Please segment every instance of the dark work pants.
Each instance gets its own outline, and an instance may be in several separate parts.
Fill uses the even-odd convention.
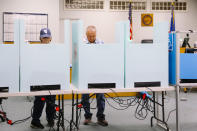
[[[104,94],[100,93],[98,94],[96,94],[97,104],[97,119],[101,120],[105,120],[104,110],[105,108],[105,99]],[[92,117],[92,113],[90,111],[89,95],[90,94],[83,94],[82,97],[82,102],[85,112],[84,116],[85,116],[86,119],[91,119]]]
[[[55,96],[53,95],[49,96],[35,96],[35,99],[34,104],[32,118],[34,119],[31,121],[39,122],[40,120],[40,116],[41,118],[42,112],[45,104],[46,102],[46,116],[48,121],[54,120],[55,114]],[[47,100],[43,101],[41,100],[41,98],[45,98]]]

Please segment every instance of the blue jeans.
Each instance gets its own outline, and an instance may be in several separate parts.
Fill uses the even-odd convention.
[[[32,117],[33,119],[32,121],[38,122],[41,120],[39,120],[42,114],[43,109],[46,102],[46,116],[48,121],[54,120],[56,110],[55,112],[55,108],[54,106],[55,102],[55,95],[51,95],[53,96],[35,96],[35,99],[34,104]],[[41,99],[42,97],[46,99],[47,100],[43,101]]]
[[[98,93],[100,94],[96,94],[97,104],[97,115],[96,115],[98,120],[105,120],[104,110],[105,108],[105,99],[104,94]],[[84,115],[86,119],[91,119],[92,117],[92,113],[90,111],[89,95],[90,94],[83,94],[82,97],[82,102],[85,113]]]

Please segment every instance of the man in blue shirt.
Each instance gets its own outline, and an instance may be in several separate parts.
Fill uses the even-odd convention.
[[[98,111],[97,112],[97,123],[100,125],[104,126],[108,126],[108,122],[105,119],[104,111],[105,107],[105,98],[103,93],[98,93],[100,94],[96,94],[97,104]],[[84,125],[88,125],[93,122],[91,120],[92,116],[92,113],[90,111],[89,94],[83,94],[82,97],[82,102],[85,112],[84,117],[85,115],[85,117]],[[85,39],[85,43],[88,44],[104,44],[104,42],[102,41],[98,41],[100,40],[96,39],[96,30],[95,26],[88,26],[87,29],[86,34],[87,38]]]
[[[46,115],[48,123],[49,126],[52,127],[54,126],[55,112],[56,112],[55,109],[54,105],[55,103],[55,95],[51,95],[49,96],[35,96],[35,98],[33,110],[31,125],[29,125],[33,128],[40,129],[44,129],[44,126],[41,124],[40,119],[45,104],[46,102]],[[42,30],[41,28],[40,35],[40,40],[41,44],[48,44],[50,43],[52,38],[51,33],[51,31],[47,28],[43,28]]]

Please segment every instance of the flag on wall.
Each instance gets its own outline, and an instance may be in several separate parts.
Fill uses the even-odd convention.
[[[130,28],[130,40],[134,39],[133,38],[133,34],[132,25],[132,0],[130,0],[129,5],[129,14]]]
[[[175,22],[174,9],[174,2],[172,2],[171,6],[172,4],[171,9],[171,19],[170,32],[173,31],[175,31]]]

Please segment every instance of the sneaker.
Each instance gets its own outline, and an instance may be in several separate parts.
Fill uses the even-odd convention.
[[[87,119],[85,119],[83,124],[86,125],[90,125],[88,124],[92,123],[91,119],[89,118]]]
[[[41,121],[37,122],[32,121],[30,127],[34,128],[35,129],[44,129],[44,126],[39,122]]]
[[[100,120],[98,119],[97,123],[102,126],[108,126],[108,122],[105,120]]]

